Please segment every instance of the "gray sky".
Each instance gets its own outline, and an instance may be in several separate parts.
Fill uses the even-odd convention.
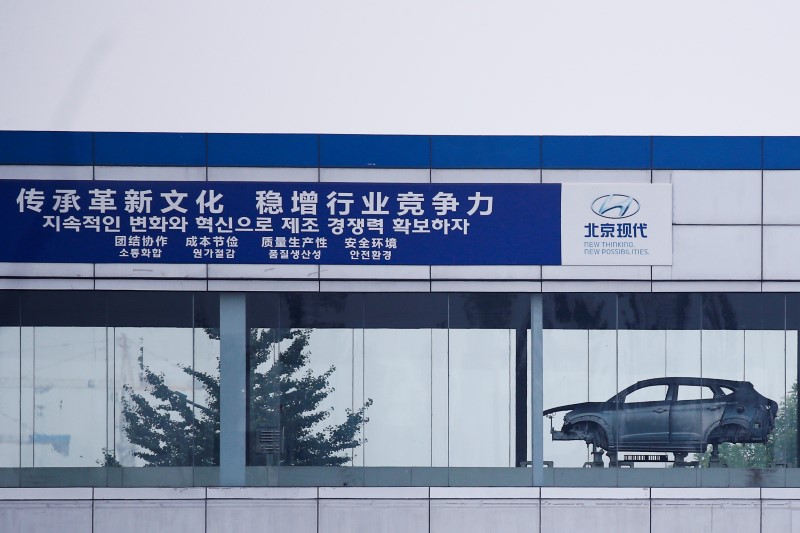
[[[0,1],[0,129],[155,131],[517,134],[800,134],[800,71],[795,67],[800,35],[796,30],[800,4],[788,1],[677,0],[665,3],[633,1],[406,0],[399,2],[308,0],[290,2],[233,0],[228,2],[143,0],[132,2],[32,0],[28,2]]]

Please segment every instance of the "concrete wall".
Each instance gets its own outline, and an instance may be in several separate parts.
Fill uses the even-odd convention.
[[[45,531],[111,533],[145,532],[185,532],[262,531],[295,533],[384,532],[475,532],[490,531],[544,533],[587,530],[618,533],[694,532],[781,533],[800,530],[800,489],[764,488],[693,489],[647,488],[332,488],[236,488],[136,489],[77,488],[63,489],[0,489],[0,531]]]

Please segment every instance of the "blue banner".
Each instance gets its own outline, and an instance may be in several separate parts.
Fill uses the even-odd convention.
[[[0,180],[0,223],[5,229],[5,245],[0,248],[0,262],[312,264],[481,265],[556,265],[561,263],[561,186],[557,184],[430,184],[336,183],[193,182],[31,181]]]

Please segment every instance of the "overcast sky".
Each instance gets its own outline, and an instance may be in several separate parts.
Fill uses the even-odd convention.
[[[788,1],[676,0],[668,2],[612,1],[412,0],[389,2],[377,0],[213,1],[1,0],[0,5],[0,129],[65,130],[471,134],[800,134],[800,71],[798,67],[800,3]]]

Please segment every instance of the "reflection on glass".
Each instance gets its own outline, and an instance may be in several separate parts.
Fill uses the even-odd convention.
[[[248,464],[305,466],[314,465],[345,465],[353,462],[355,450],[361,443],[361,433],[365,420],[365,413],[372,402],[368,399],[354,407],[356,400],[353,391],[353,360],[356,346],[363,346],[354,339],[361,336],[361,330],[343,329],[275,329],[253,328],[250,333],[250,393],[249,404],[251,436],[249,444]]]
[[[449,329],[450,358],[449,405],[449,466],[513,466],[515,458],[514,441],[513,391],[515,383],[513,363],[516,351],[516,330],[464,329]]]
[[[218,328],[211,328],[195,327],[193,331],[194,342],[193,366],[194,370],[191,374],[193,379],[193,407],[196,431],[194,437],[195,441],[194,466],[204,466],[219,465],[219,415],[220,411],[219,378],[220,346]]]
[[[587,401],[604,402],[621,390],[648,378],[671,377],[697,378],[698,382],[639,389],[620,397],[619,409],[625,409],[625,417],[616,416],[617,425],[609,443],[613,449],[615,437],[623,450],[659,451],[685,455],[684,450],[699,450],[702,445],[721,439],[719,462],[711,462],[710,448],[697,456],[702,466],[763,467],[797,463],[796,396],[797,330],[784,331],[785,320],[800,322],[800,305],[784,317],[784,296],[772,294],[658,295],[640,294],[616,296],[618,331],[602,331],[612,320],[597,312],[593,314],[586,311],[601,308],[595,295],[550,296],[550,309],[545,308],[546,325],[552,329],[545,330],[544,391],[545,408],[566,405],[564,413],[555,413],[555,430],[561,429],[560,419],[577,407],[568,405]],[[545,460],[553,460],[556,466],[580,466],[586,458],[584,441],[554,441],[545,434]],[[764,438],[760,424],[771,399],[779,404],[775,427],[766,444],[752,441]],[[725,397],[748,397],[740,425],[735,426],[736,405],[725,401]],[[752,383],[755,393],[738,393],[750,386],[713,384],[713,378]],[[661,442],[649,446],[645,439]],[[602,307],[614,307],[613,300]],[[662,439],[652,437],[661,431]]]
[[[432,330],[414,329],[366,329],[364,333],[364,394],[374,402],[369,411],[369,421],[366,426],[365,466],[431,466],[431,373],[433,342]]]
[[[0,467],[18,467],[20,460],[20,327],[0,327]]]
[[[33,331],[33,355],[34,359],[33,392],[33,415],[31,437],[33,448],[33,466],[96,466],[103,456],[103,448],[107,446],[106,431],[106,350],[105,327],[35,327]]]
[[[199,417],[195,417],[195,397],[193,383],[193,328],[171,328],[119,327],[114,329],[115,393],[115,459],[123,466],[190,466],[194,464],[214,464],[215,447],[213,443],[198,437],[204,426],[218,424],[218,414],[206,411]]]
[[[544,353],[543,368],[543,399],[545,409],[563,405],[588,401],[589,359],[589,332],[585,330],[543,330],[543,349]],[[555,414],[544,423],[543,456],[545,460],[553,461],[555,467],[580,467],[587,459],[586,443],[578,441],[553,441],[550,433],[551,425],[557,430],[561,428],[563,411]],[[609,374],[613,380],[613,365]],[[548,356],[548,354],[559,354],[556,356]],[[603,400],[609,399],[607,395]],[[598,375],[594,372],[590,375]]]

